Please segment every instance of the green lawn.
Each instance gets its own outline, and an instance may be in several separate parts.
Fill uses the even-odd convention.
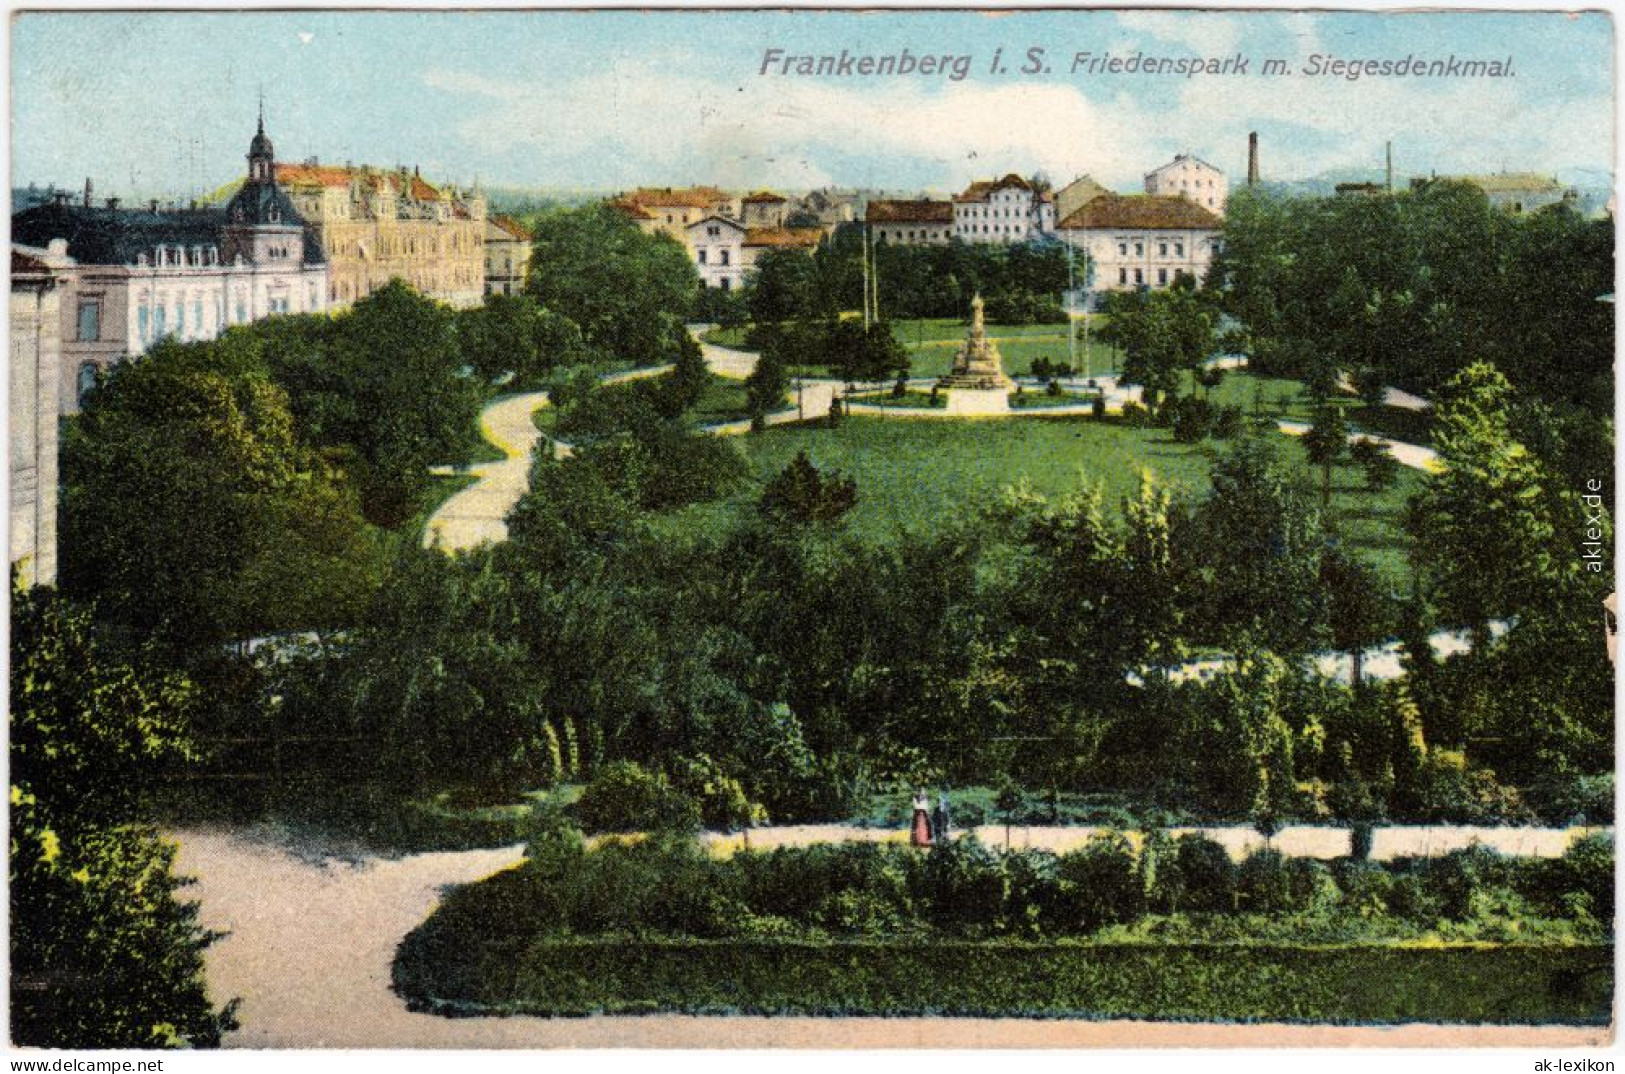
[[[926,409],[946,407],[947,397],[945,392],[938,393],[934,398],[930,391],[914,389],[908,389],[900,396],[895,396],[890,388],[875,392],[869,392],[848,396],[852,402],[866,405],[893,408]]]
[[[1010,393],[1009,404],[1014,409],[1040,409],[1054,407],[1089,405],[1095,399],[1096,395],[1065,391],[1051,393],[1045,388],[1028,388],[1023,391]]]
[[[893,321],[893,334],[910,352],[912,377],[935,377],[949,373],[955,351],[966,335],[967,325],[955,318]],[[986,328],[1001,350],[1006,371],[1012,375],[1025,375],[1035,359],[1043,358],[1055,363],[1065,363],[1070,355],[1067,325],[990,325]],[[1081,322],[1078,327],[1077,342],[1080,368],[1087,356],[1091,373],[1114,372],[1120,359],[1094,335],[1105,322],[1104,315],[1091,315],[1087,332]],[[703,338],[719,345],[743,348],[748,328],[711,330]],[[792,371],[805,376],[828,376],[825,367],[809,367]]]
[[[877,541],[892,540],[899,530],[924,531],[965,517],[1023,479],[1039,493],[1054,497],[1079,488],[1082,481],[1101,482],[1110,509],[1135,490],[1140,469],[1150,469],[1162,482],[1195,496],[1206,495],[1218,444],[1178,444],[1165,429],[1137,429],[1084,417],[932,421],[852,415],[837,429],[816,425],[779,427],[738,439],[752,467],[752,477],[730,498],[661,517],[656,524],[672,533],[721,530],[759,498],[764,484],[803,450],[820,470],[840,470],[857,480],[860,500],[846,523],[858,536]],[[1405,501],[1418,487],[1422,475],[1404,468],[1392,488],[1377,496],[1365,490],[1362,470],[1344,465],[1333,469],[1332,512],[1344,539],[1382,571],[1392,585],[1407,587],[1410,572],[1403,550],[1400,524]],[[1287,450],[1303,452],[1294,437]],[[1310,475],[1319,489],[1319,470]]]

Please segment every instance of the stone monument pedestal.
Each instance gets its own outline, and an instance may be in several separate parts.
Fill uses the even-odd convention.
[[[956,354],[951,374],[938,379],[939,388],[961,392],[969,391],[1006,393],[1015,389],[1015,383],[1002,370],[1002,358],[995,343],[986,336],[984,317],[984,302],[978,293],[972,301],[972,322],[965,342]],[[952,396],[949,409],[953,409]]]

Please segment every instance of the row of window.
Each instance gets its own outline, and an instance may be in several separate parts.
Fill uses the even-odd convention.
[[[1158,243],[1158,257],[1168,257],[1171,244],[1173,249],[1173,257],[1185,257],[1185,243],[1176,241],[1171,243],[1165,241]],[[1139,257],[1144,256],[1144,243],[1137,241],[1132,243],[1134,256]],[[1129,242],[1118,242],[1118,253],[1121,258],[1129,255]]]
[[[155,247],[151,257],[145,252],[140,253],[137,258],[138,265],[145,267],[150,264],[162,267],[175,267],[190,266],[195,267],[220,265],[219,249],[213,246],[190,246],[161,244]]]
[[[1167,285],[1170,281],[1168,268],[1158,268],[1156,273],[1158,285]],[[1143,285],[1145,281],[1144,269],[1132,269],[1133,283],[1137,285]],[[1126,286],[1129,282],[1129,275],[1131,270],[1124,268],[1118,268],[1118,283]]]
[[[719,257],[716,264],[722,266],[726,266],[730,265],[731,251],[727,249],[722,249],[718,251]],[[704,265],[708,264],[707,254],[709,252],[704,248],[696,250],[697,264]]]

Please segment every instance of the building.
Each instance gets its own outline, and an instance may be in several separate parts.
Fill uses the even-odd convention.
[[[319,312],[328,308],[328,266],[321,246],[310,239],[297,209],[275,179],[274,151],[262,122],[249,148],[249,177],[225,208],[160,209],[155,202],[142,209],[122,208],[114,198],[99,206],[70,204],[66,196],[12,217],[12,242],[45,249],[59,239],[78,266],[60,300],[62,364],[60,403],[62,414],[77,413],[81,395],[93,386],[99,374],[120,360],[142,354],[163,337],[187,341],[214,339],[229,325],[248,323],[273,314]]]
[[[955,207],[953,202],[927,199],[913,200],[870,200],[865,211],[865,220],[875,241],[899,245],[946,245],[953,239],[955,232]]]
[[[10,562],[21,585],[53,585],[56,579],[57,449],[61,383],[62,299],[72,281],[73,263],[66,255],[66,243],[58,239],[48,250],[14,245],[11,251],[9,408],[10,450]]]
[[[743,198],[741,202],[742,208],[742,221],[747,227],[760,228],[775,228],[785,226],[790,210],[790,203],[788,199],[770,191],[758,191]]]
[[[483,243],[485,294],[515,295],[523,293],[528,276],[532,254],[532,234],[511,217],[498,214],[487,218]]]
[[[726,290],[738,290],[743,284],[745,265],[744,242],[747,230],[743,224],[719,214],[713,214],[688,225],[683,240],[690,251],[705,287]]]
[[[327,166],[313,159],[301,164],[277,164],[275,176],[286,189],[330,263],[329,302],[335,309],[348,306],[398,278],[423,295],[460,308],[480,305],[484,297],[486,200],[481,193],[431,184],[415,170],[386,171],[369,167]]]
[[[748,275],[764,252],[776,249],[795,249],[811,253],[825,234],[820,227],[796,228],[774,227],[749,229],[737,221],[717,213],[688,225],[685,238],[705,287],[736,291],[743,286]]]
[[[1095,198],[1057,225],[1057,235],[1075,247],[1086,251],[1093,267],[1092,289],[1099,291],[1167,287],[1183,272],[1201,281],[1220,246],[1220,217],[1183,196],[1161,195],[1126,196],[1108,193]]]
[[[1220,217],[1224,215],[1228,190],[1228,183],[1223,171],[1193,156],[1180,153],[1172,161],[1144,175],[1145,194],[1154,195],[1183,196]]]
[[[1055,218],[1063,221],[1096,197],[1109,192],[1104,186],[1085,173],[1055,193]]]
[[[865,194],[860,191],[843,191],[832,188],[821,188],[810,192],[800,199],[798,210],[815,218],[821,226],[831,230],[842,224],[854,222],[862,217]]]
[[[955,236],[965,242],[1009,244],[1023,242],[1051,232],[1055,223],[1053,198],[1049,193],[1036,191],[1032,184],[1018,175],[1011,173],[998,180],[973,182],[967,189],[953,199]]]
[[[697,186],[684,188],[642,188],[611,198],[608,204],[636,222],[646,233],[666,235],[685,243],[689,226],[713,214],[737,220],[742,218],[740,200],[715,187]]]
[[[1493,207],[1515,215],[1530,213],[1548,206],[1578,199],[1578,191],[1564,185],[1555,178],[1534,173],[1502,172],[1488,175],[1466,175],[1453,178],[1477,187],[1484,192]]]

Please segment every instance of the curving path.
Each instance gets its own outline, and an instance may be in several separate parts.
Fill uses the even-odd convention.
[[[239,1028],[225,1037],[229,1048],[530,1048],[907,1047],[1342,1046],[1594,1045],[1608,1042],[1608,1028],[1411,1026],[1383,1028],[1159,1023],[1127,1020],[1093,1022],[1008,1019],[909,1018],[835,1019],[795,1017],[653,1015],[550,1019],[527,1016],[453,1019],[409,1011],[390,987],[392,960],[401,938],[430,914],[447,887],[480,879],[521,861],[521,847],[352,860],[314,859],[281,842],[213,829],[179,830],[178,873],[197,877],[188,894],[200,902],[200,925],[229,934],[205,952],[207,979],[215,1002],[240,996]],[[753,846],[823,841],[832,837],[901,838],[903,833],[863,829],[786,828],[753,832]],[[1377,850],[1396,832],[1440,848],[1460,841],[1463,829],[1385,829],[1377,833]],[[1049,845],[1055,832],[1084,833],[1084,829],[1017,829],[1012,832],[1013,845]],[[1559,836],[1531,829],[1521,831],[1536,853]],[[1275,839],[1282,849],[1303,840],[1290,828]],[[991,844],[1003,845],[1003,828],[983,832]],[[1321,829],[1341,839],[1346,848],[1347,832]]]
[[[436,474],[466,473],[479,479],[472,485],[454,494],[432,515],[425,526],[423,547],[439,547],[448,552],[472,549],[482,543],[498,543],[507,539],[506,517],[529,488],[529,475],[534,449],[545,438],[534,422],[534,413],[550,404],[547,392],[532,392],[501,398],[489,405],[480,415],[481,434],[508,456],[501,461],[477,464],[461,471],[451,467],[436,467]],[[605,384],[660,375],[671,366],[659,366],[606,376]],[[555,442],[554,451],[561,456],[569,454],[569,446]]]

